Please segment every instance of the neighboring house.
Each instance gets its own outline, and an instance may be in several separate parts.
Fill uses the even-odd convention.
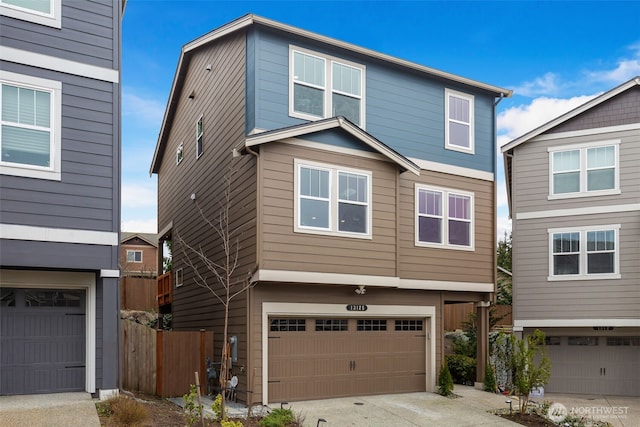
[[[172,303],[174,329],[214,329],[220,338],[224,312],[217,300],[194,283],[194,271],[187,266],[178,238],[205,251],[219,263],[221,243],[198,213],[200,207],[210,221],[218,221],[226,175],[233,166],[231,222],[241,245],[234,281],[253,284],[246,294],[236,298],[230,312],[230,332],[237,344],[232,345],[233,372],[239,376],[238,397],[256,402],[273,402],[356,395],[434,390],[437,370],[443,361],[442,306],[454,302],[478,302],[483,337],[487,336],[487,309],[495,291],[496,264],[496,103],[512,91],[453,75],[253,15],[246,15],[183,46],[151,168],[158,176],[160,241],[172,240],[174,286]],[[478,375],[482,374],[486,359],[486,339],[481,339]]]
[[[100,0],[89,2],[70,0],[31,1],[27,0],[0,0],[0,55],[1,113],[0,152],[0,395],[83,391],[97,394],[102,398],[112,395],[118,390],[118,307],[120,200],[120,71],[121,21],[125,1]]]
[[[122,232],[120,240],[120,264],[123,276],[151,277],[155,277],[158,272],[158,251],[157,234],[147,233],[140,233]]]
[[[640,395],[640,245],[640,78],[635,78],[595,98],[581,106],[506,144],[503,148],[510,209],[513,225],[513,298],[514,330],[528,336],[537,328],[545,331],[552,364],[552,375],[546,391],[614,395]]]

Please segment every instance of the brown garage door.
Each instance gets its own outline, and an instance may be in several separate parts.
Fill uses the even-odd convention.
[[[269,402],[289,401],[376,394],[424,391],[426,386],[425,368],[426,364],[426,325],[423,319],[399,319],[271,318],[269,328],[268,354]]]

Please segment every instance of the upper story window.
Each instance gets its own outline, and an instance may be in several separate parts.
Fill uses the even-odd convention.
[[[550,246],[550,257],[549,280],[575,280],[604,278],[608,279],[620,277],[618,266],[619,262],[618,235],[619,225],[588,227],[581,228],[577,227],[562,229],[555,229],[549,230]]]
[[[549,198],[551,199],[597,195],[620,194],[619,186],[618,155],[620,140],[550,148],[549,152],[550,158],[550,181]]]
[[[19,19],[57,28],[61,28],[61,0],[0,0],[0,14]]]
[[[364,127],[364,78],[365,70],[364,66],[352,63],[328,56],[292,47],[290,51],[290,116],[311,120],[339,116],[343,116],[359,126]]]
[[[416,246],[439,247],[454,249],[473,250],[474,242],[473,201],[473,194],[456,190],[428,187],[416,185],[415,205],[416,209]]]
[[[343,168],[311,162],[296,161],[296,231],[370,238],[371,234],[371,172]]]
[[[474,97],[470,95],[448,89],[445,89],[445,115],[446,119],[445,128],[445,148],[449,149],[474,154]]]
[[[141,263],[142,261],[142,251],[138,250],[127,250],[127,262],[134,263]]]
[[[58,82],[0,71],[1,112],[0,117],[0,173],[4,174],[56,180],[60,180],[61,130],[61,94],[62,84]]]
[[[176,152],[176,165],[180,164],[182,162],[183,158],[183,145],[182,143],[177,147]]]
[[[202,155],[203,151],[203,116],[201,115],[198,119],[196,125],[196,157],[198,158]]]

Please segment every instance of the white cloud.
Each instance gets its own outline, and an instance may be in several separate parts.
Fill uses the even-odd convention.
[[[498,115],[498,144],[501,146],[510,141],[522,135],[575,108],[591,99],[597,95],[584,95],[566,99],[542,97],[532,100],[531,103],[509,108]]]
[[[121,202],[123,208],[130,208],[151,207],[155,208],[157,200],[155,185],[155,183],[143,184],[137,184],[123,184],[121,191]]]
[[[631,52],[632,50],[632,57],[619,59],[614,69],[607,70],[591,71],[586,73],[587,77],[593,81],[605,83],[612,86],[622,83],[640,75],[640,42],[637,43],[628,47]]]
[[[123,116],[132,116],[137,117],[151,125],[158,127],[163,118],[165,110],[165,106],[162,102],[152,99],[144,98],[133,93],[125,89],[122,95],[122,112]]]
[[[551,72],[547,72],[544,76],[536,78],[533,81],[525,82],[519,86],[513,89],[515,94],[525,96],[533,96],[554,94],[558,92],[559,88],[558,76]]]
[[[506,231],[507,235],[511,233],[511,219],[508,218],[508,215],[502,215],[498,212],[497,221],[497,236],[498,240],[503,239]]]
[[[126,220],[122,221],[121,226],[121,231],[131,232],[148,233],[157,233],[157,218],[149,218],[151,219],[137,220]]]

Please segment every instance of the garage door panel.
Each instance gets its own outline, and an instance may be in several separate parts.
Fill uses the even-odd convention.
[[[355,319],[342,320],[306,319],[304,323],[306,331],[270,331],[268,344],[269,400],[273,402],[373,394],[424,391],[426,386],[426,336],[422,331],[406,330],[396,331],[393,319],[368,321],[364,324]],[[286,319],[277,319],[270,324],[285,325]],[[300,323],[290,321],[294,328],[300,328]]]

